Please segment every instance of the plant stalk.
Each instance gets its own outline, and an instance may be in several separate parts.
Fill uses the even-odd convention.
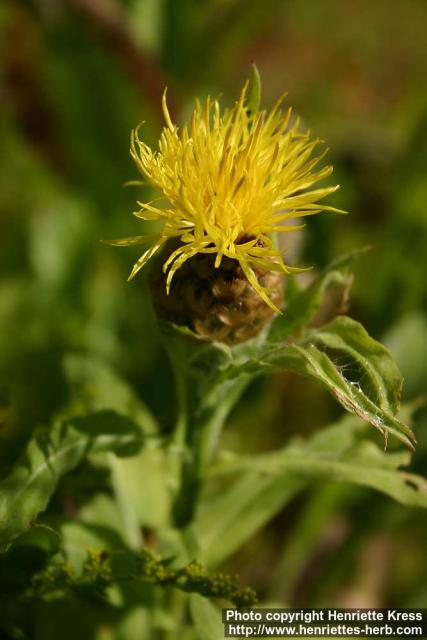
[[[185,426],[184,455],[180,472],[180,487],[174,507],[174,522],[180,528],[187,527],[193,521],[206,470],[214,456],[222,429],[229,414],[248,382],[248,379],[239,379],[213,386],[209,394],[202,398],[199,406],[190,408],[192,403],[186,402],[187,407],[191,410],[187,414],[187,418]]]

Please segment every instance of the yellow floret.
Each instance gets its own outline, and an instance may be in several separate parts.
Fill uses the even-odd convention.
[[[218,101],[208,97],[203,106],[198,100],[189,124],[179,128],[172,121],[167,107],[166,90],[163,97],[163,109],[166,125],[161,133],[158,150],[154,151],[139,138],[140,126],[131,133],[131,154],[146,182],[162,191],[167,206],[162,207],[149,203],[138,203],[141,209],[134,214],[144,220],[158,220],[164,222],[159,234],[114,240],[111,244],[122,245],[148,244],[148,248],[135,264],[129,278],[133,278],[155,253],[172,237],[181,242],[164,263],[168,292],[175,272],[196,253],[215,253],[215,266],[219,267],[224,256],[238,261],[247,279],[265,302],[277,311],[267,292],[258,281],[253,267],[287,273],[301,270],[287,266],[272,239],[273,233],[287,233],[300,229],[304,225],[289,225],[287,221],[328,210],[340,212],[333,207],[322,205],[319,201],[335,191],[339,186],[312,189],[313,185],[331,174],[332,166],[314,170],[327,152],[312,156],[322,141],[310,139],[310,132],[301,132],[299,119],[293,119],[291,107],[282,111],[283,96],[269,113],[261,111],[251,115],[247,107],[247,83],[233,108],[222,111]]]

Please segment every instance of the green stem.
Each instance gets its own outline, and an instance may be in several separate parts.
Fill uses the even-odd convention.
[[[166,347],[175,376],[179,411],[171,451],[175,450],[177,467],[174,471],[178,480],[178,489],[172,515],[176,526],[184,529],[193,521],[206,468],[212,459],[226,418],[250,379],[249,375],[230,379],[223,375],[225,369],[233,360],[236,354],[231,354],[228,347],[199,340],[185,330],[181,330],[166,323],[163,327]]]
[[[213,458],[224,423],[232,408],[240,396],[248,380],[238,380],[229,382],[212,388],[211,392],[201,400],[201,406],[194,408],[188,413],[186,424],[184,457],[181,468],[180,481],[180,489],[174,507],[174,519],[177,526],[181,528],[186,527],[193,521],[206,469]],[[192,406],[187,401],[187,407]]]

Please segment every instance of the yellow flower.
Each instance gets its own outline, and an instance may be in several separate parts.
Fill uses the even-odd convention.
[[[284,95],[269,113],[262,111],[251,114],[247,106],[247,83],[234,107],[221,111],[219,102],[208,97],[203,105],[197,100],[190,124],[180,128],[171,121],[166,101],[166,90],[163,97],[163,111],[166,125],[161,133],[158,150],[154,151],[139,138],[139,127],[131,133],[131,154],[139,170],[149,184],[161,190],[165,200],[164,206],[154,206],[153,202],[139,204],[141,209],[133,214],[144,220],[160,220],[163,225],[159,234],[114,240],[110,243],[121,246],[145,244],[150,245],[134,266],[129,278],[133,278],[167,241],[174,238],[180,243],[167,258],[163,266],[168,294],[175,273],[188,260],[199,253],[215,254],[215,267],[219,267],[224,256],[238,261],[246,278],[261,297],[273,310],[278,311],[266,290],[260,284],[254,269],[271,270],[286,273],[302,271],[286,265],[272,238],[277,233],[290,233],[305,225],[287,225],[290,220],[318,213],[323,210],[340,211],[330,206],[323,205],[318,202],[336,190],[338,186],[313,189],[313,185],[331,174],[331,165],[313,172],[328,150],[312,157],[322,140],[310,140],[310,132],[301,131],[299,118],[293,120],[291,107],[284,111],[280,108]]]

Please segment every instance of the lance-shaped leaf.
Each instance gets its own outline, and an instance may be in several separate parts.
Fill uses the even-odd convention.
[[[214,606],[210,601],[197,594],[193,594],[190,598],[190,613],[198,640],[222,640],[224,637],[224,626],[221,617],[221,611]]]
[[[5,551],[13,540],[33,523],[39,513],[45,510],[61,477],[77,466],[84,457],[90,453],[105,451],[111,451],[121,456],[133,455],[140,449],[143,443],[142,431],[136,423],[112,411],[101,411],[85,417],[81,417],[55,424],[51,430],[38,433],[30,441],[24,454],[6,478],[0,482],[0,551]]]
[[[242,456],[227,452],[212,466],[205,499],[201,504],[196,522],[196,526],[204,561],[211,566],[221,563],[283,509],[296,494],[313,484],[323,481],[344,483],[376,490],[407,506],[427,508],[427,480],[401,469],[410,464],[410,452],[385,453],[382,448],[367,439],[367,425],[358,417],[346,415],[339,421],[325,428],[306,440],[297,439],[281,450],[263,454]],[[212,492],[212,486],[221,486],[221,491],[216,494]]]
[[[341,366],[342,375],[351,379],[351,377],[360,378],[360,382],[355,381],[357,386],[381,408],[396,413],[399,409],[400,396],[403,382],[402,376],[390,352],[380,343],[372,338],[361,324],[346,316],[340,316],[321,328],[308,333],[307,338],[316,345],[333,353],[342,355],[345,359]]]
[[[347,418],[343,424],[338,423],[320,432],[307,441],[296,441],[279,451],[259,455],[243,456],[218,463],[211,472],[215,474],[234,473],[239,475],[249,470],[264,477],[277,477],[298,479],[308,481],[321,480],[350,483],[375,489],[408,506],[427,508],[427,480],[420,476],[401,470],[400,467],[409,465],[411,457],[409,451],[386,453],[375,443],[360,437],[363,433],[363,426],[359,421]]]
[[[235,377],[241,374],[255,375],[273,369],[282,369],[295,372],[318,380],[347,410],[359,416],[380,430],[386,439],[389,433],[394,435],[412,448],[415,438],[412,430],[397,417],[398,401],[401,384],[401,377],[391,355],[385,348],[370,337],[360,324],[346,317],[342,316],[319,330],[312,330],[306,333],[303,338],[293,343],[277,343],[266,348],[259,356],[239,365],[229,367],[222,375],[226,377]]]

